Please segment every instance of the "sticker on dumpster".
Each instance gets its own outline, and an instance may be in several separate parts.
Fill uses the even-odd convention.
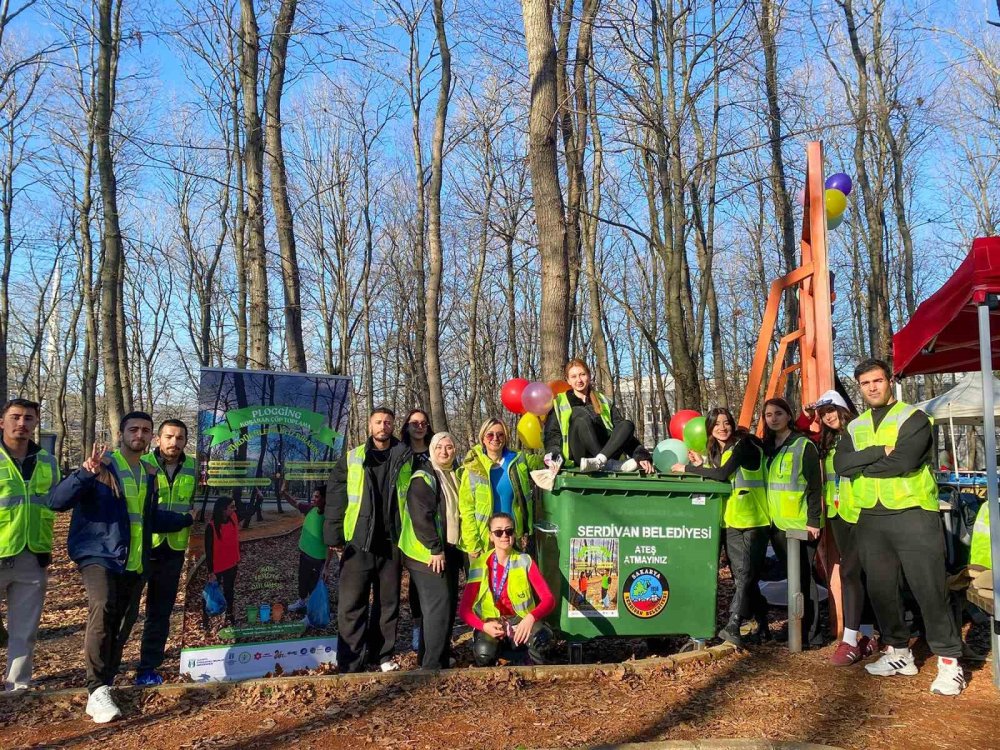
[[[633,615],[639,618],[646,619],[656,616],[665,608],[669,595],[669,587],[666,579],[661,572],[653,568],[639,568],[631,573],[625,580],[623,587],[623,599],[626,609]]]
[[[579,537],[570,539],[569,598],[567,613],[569,617],[582,618],[618,618],[619,560],[620,539],[614,538]]]

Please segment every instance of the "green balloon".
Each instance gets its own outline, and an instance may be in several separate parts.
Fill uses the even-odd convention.
[[[707,426],[705,417],[699,416],[688,421],[683,429],[684,443],[688,449],[698,453],[704,453],[707,447]]]
[[[658,472],[665,473],[669,473],[675,463],[687,463],[687,449],[682,441],[671,438],[661,441],[656,447],[653,452],[653,462]]]

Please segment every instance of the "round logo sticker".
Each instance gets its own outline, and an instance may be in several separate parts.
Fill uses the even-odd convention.
[[[659,614],[665,607],[669,596],[669,587],[666,579],[660,571],[650,568],[640,568],[631,573],[625,580],[623,588],[623,600],[628,611],[635,616],[644,619],[653,617]]]

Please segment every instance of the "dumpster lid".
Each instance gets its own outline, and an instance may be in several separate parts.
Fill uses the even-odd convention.
[[[659,473],[647,476],[628,472],[604,472],[584,473],[574,470],[563,470],[556,475],[553,490],[609,490],[628,491],[640,493],[665,493],[690,495],[707,494],[729,496],[733,491],[730,483],[710,480],[697,476],[682,474],[665,474]]]

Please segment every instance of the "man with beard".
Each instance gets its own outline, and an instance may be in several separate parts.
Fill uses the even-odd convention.
[[[158,685],[163,682],[162,676],[156,671],[163,662],[171,615],[177,595],[190,531],[186,528],[169,534],[153,534],[147,573],[148,584],[140,660],[134,684],[142,686]],[[152,454],[143,455],[141,461],[157,471],[158,503],[160,509],[178,513],[191,512],[196,485],[196,469],[194,457],[185,455],[188,433],[185,423],[177,419],[167,419],[160,425],[157,439],[158,445]]]
[[[342,455],[329,479],[323,541],[341,555],[338,603],[338,664],[341,672],[361,672],[367,661],[387,672],[399,668],[392,658],[396,640],[400,598],[401,558],[398,545],[401,529],[398,498],[400,490],[405,491],[412,473],[412,451],[393,436],[394,412],[386,407],[377,407],[370,415],[368,425],[369,437],[366,442]]]
[[[67,477],[52,491],[51,506],[55,509],[74,507],[67,544],[69,555],[79,568],[88,599],[88,612],[84,643],[84,656],[89,697],[85,712],[97,723],[109,722],[122,715],[109,690],[119,670],[124,648],[138,615],[141,594],[148,565],[153,533],[173,533],[192,525],[193,515],[170,512],[158,506],[156,469],[140,461],[151,441],[153,430],[152,418],[144,412],[130,412],[120,422],[120,448],[106,455],[104,445],[96,444],[81,468]]]

